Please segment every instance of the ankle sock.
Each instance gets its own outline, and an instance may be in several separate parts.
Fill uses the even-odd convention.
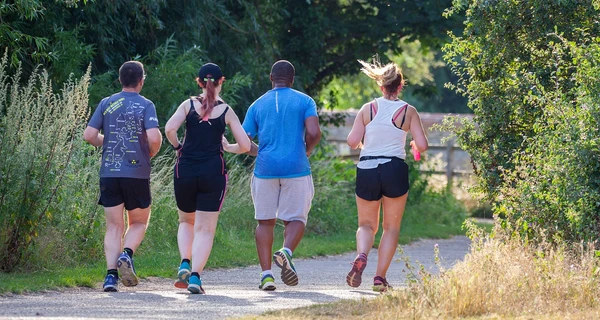
[[[118,277],[118,270],[116,269],[108,269],[107,271],[107,275],[111,275],[111,274],[117,277]]]
[[[282,250],[286,251],[291,258],[292,256],[292,252],[289,248],[285,247],[283,247]]]
[[[182,259],[181,263],[184,264],[182,263],[186,263],[191,264],[191,263],[190,259]]]
[[[271,270],[264,270],[263,272],[262,270],[261,277],[261,278],[265,276],[265,275],[269,275],[273,276],[273,274]]]
[[[199,273],[197,272],[193,272],[192,271],[191,276],[195,276],[199,278],[200,278]]]
[[[130,258],[133,258],[133,250],[129,248],[124,248],[124,252],[126,252]]]

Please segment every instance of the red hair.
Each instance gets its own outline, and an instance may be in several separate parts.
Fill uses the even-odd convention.
[[[213,109],[215,104],[216,94],[216,86],[214,83],[214,78],[204,78],[208,81],[204,81],[204,79],[198,79],[203,86],[205,94],[205,98],[200,101],[202,102],[201,109],[201,114],[199,115],[202,121],[207,121]]]

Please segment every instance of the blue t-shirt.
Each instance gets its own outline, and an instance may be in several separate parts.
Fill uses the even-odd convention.
[[[243,123],[243,127],[249,137],[259,136],[259,147],[254,172],[255,176],[259,178],[289,178],[305,176],[311,174],[310,165],[306,153],[306,147],[304,139],[305,121],[308,117],[317,116],[316,103],[312,98],[305,94],[290,88],[276,88],[266,92],[249,107]]]
[[[151,170],[150,164],[149,143],[147,137],[146,130],[159,127],[155,106],[151,101],[135,92],[120,92],[104,99],[100,102],[88,124],[89,126],[102,131],[104,135],[101,167],[100,172],[100,178],[111,177],[149,179]]]

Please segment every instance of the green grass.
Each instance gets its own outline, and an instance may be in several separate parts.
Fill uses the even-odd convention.
[[[10,274],[4,273],[0,273],[0,293],[5,293],[9,292],[16,293],[34,292],[44,290],[53,290],[68,287],[94,287],[102,279],[105,272],[105,266],[99,264],[95,266],[94,265],[80,266],[76,268],[65,268],[54,270],[37,271],[28,273],[15,272]]]
[[[81,266],[74,268],[64,268],[26,273],[0,273],[0,294],[10,292],[15,293],[34,292],[42,290],[54,290],[67,287],[99,287],[105,273],[104,259],[95,263]],[[207,265],[207,269],[216,268],[238,267],[258,264],[253,234],[249,232],[246,234],[236,235],[234,241],[226,245],[215,244]],[[139,254],[135,256],[137,269],[140,277],[156,277],[175,278],[180,258],[176,247],[170,250],[148,248],[142,244]],[[294,255],[298,258],[304,258],[340,254],[355,251],[355,233],[345,233],[331,236],[306,235]],[[403,244],[409,243],[420,238],[445,238],[465,233],[456,226],[404,224],[399,242]],[[278,225],[276,232],[274,250],[281,248],[283,228]],[[376,237],[380,237],[381,229]]]
[[[35,259],[24,260],[19,269],[9,274],[0,273],[0,294],[10,292],[17,293],[78,286],[99,288],[105,273],[105,263],[103,251],[104,217],[97,214],[89,236],[82,243],[80,237],[64,237],[72,233],[64,231],[66,227],[75,228],[69,224],[68,216],[63,217],[61,224],[50,225],[40,233],[40,240],[30,253]],[[356,251],[355,233],[357,228],[357,216],[353,184],[347,176],[353,176],[346,163],[329,162],[314,163],[315,177],[315,189],[319,191],[315,196],[303,241],[294,253],[295,257],[304,258],[339,254]],[[233,168],[231,186],[219,220],[212,253],[206,265],[206,269],[239,267],[258,264],[254,238],[255,221],[253,204],[248,191],[250,171],[242,168]],[[180,260],[177,244],[178,217],[172,193],[170,174],[167,170],[164,180],[153,179],[157,188],[152,191],[158,196],[153,201],[152,216],[145,239],[135,253],[136,269],[141,277],[161,277],[174,279]],[[421,190],[411,194],[404,214],[399,242],[405,244],[423,238],[445,238],[464,233],[461,226],[466,216],[466,209],[451,194]],[[283,224],[277,223],[273,250],[279,249],[283,241]],[[382,231],[381,227],[376,237],[375,248]]]

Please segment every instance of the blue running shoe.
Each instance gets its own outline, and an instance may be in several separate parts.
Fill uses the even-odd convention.
[[[198,277],[194,275],[189,277],[189,281],[188,288],[187,286],[188,291],[192,293],[193,294],[205,294],[205,292],[203,288],[202,287],[202,280]]]
[[[188,288],[189,278],[191,274],[190,266],[188,262],[182,262],[180,266],[178,271],[177,280],[175,283],[175,287],[183,289],[184,289]]]
[[[126,252],[122,252],[117,261],[117,266],[120,277],[123,284],[128,287],[135,286],[137,285],[139,281],[137,276],[135,272],[133,261]]]
[[[276,265],[281,268],[281,278],[284,283],[289,286],[294,286],[298,284],[298,278],[297,273],[291,259],[291,257],[285,250],[281,249],[276,251],[273,256],[273,260]]]
[[[276,288],[274,282],[274,278],[271,274],[267,274],[263,276],[261,280],[261,284],[259,285],[259,289],[267,291],[274,291]]]
[[[108,274],[105,278],[103,286],[103,291],[106,292],[117,292],[118,290],[118,277],[112,274]]]

